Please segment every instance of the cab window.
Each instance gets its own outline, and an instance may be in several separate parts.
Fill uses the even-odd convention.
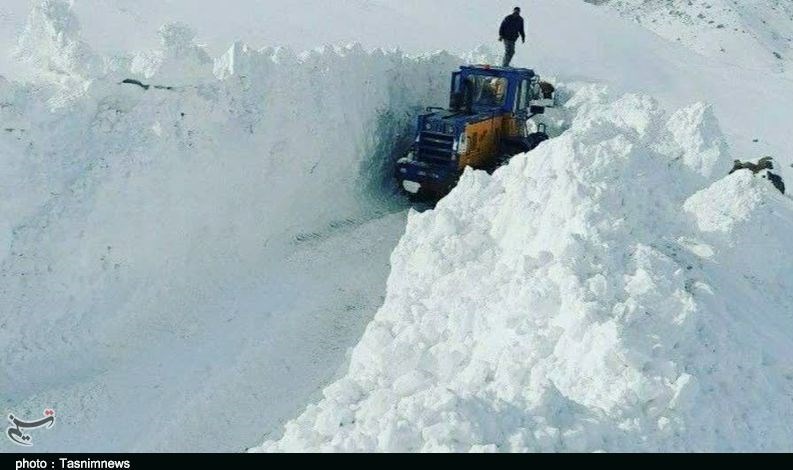
[[[508,82],[505,78],[501,78],[490,76],[483,76],[478,75],[469,77],[471,87],[472,85],[473,104],[477,106],[488,107],[499,107],[504,105],[506,99]]]
[[[517,105],[517,110],[522,110],[527,109],[530,104],[530,84],[528,80],[523,80],[520,85],[520,89],[518,94]]]

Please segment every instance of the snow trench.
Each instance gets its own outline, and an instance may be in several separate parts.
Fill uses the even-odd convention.
[[[259,421],[231,432],[223,442],[203,432],[219,420],[211,411],[212,386],[227,393],[229,381],[243,381],[250,350],[289,338],[292,358],[272,356],[254,359],[261,370],[278,369],[272,376],[251,374],[262,383],[243,383],[215,405],[225,407],[230,423],[244,420],[246,410],[228,409],[264,390],[256,405],[274,424],[331,376],[381,300],[389,251],[404,228],[405,201],[397,197],[389,174],[419,111],[429,104],[442,104],[448,97],[448,75],[460,62],[446,52],[411,58],[399,52],[327,47],[298,54],[284,48],[255,50],[239,42],[216,61],[194,43],[190,28],[176,23],[161,28],[161,48],[127,57],[101,57],[80,40],[78,24],[66,1],[44,0],[33,10],[18,55],[35,73],[25,84],[0,78],[0,172],[0,343],[3,347],[3,401],[7,408],[35,413],[43,401],[64,411],[63,424],[38,450],[241,450],[256,443],[266,430]],[[274,366],[302,356],[312,358],[305,370],[299,389],[268,393],[286,372]],[[327,310],[310,318],[301,313],[301,296],[321,296]],[[197,396],[207,400],[192,418],[168,419],[169,410],[191,407]],[[111,440],[105,434],[110,419],[129,419]],[[327,271],[310,272],[308,258]],[[339,300],[352,291],[355,300]],[[350,248],[333,237],[353,243]]]
[[[457,188],[432,211],[410,213],[394,193],[389,171],[418,110],[447,100],[448,75],[461,61],[445,52],[416,58],[389,52],[327,47],[299,54],[284,48],[255,50],[239,42],[216,60],[195,44],[191,30],[181,23],[163,26],[159,49],[122,57],[102,57],[81,40],[79,26],[65,0],[41,0],[32,12],[17,55],[32,72],[27,83],[0,80],[0,346],[0,398],[5,408],[23,416],[37,415],[44,406],[57,409],[60,424],[35,446],[37,451],[240,451],[267,440],[257,451],[502,451],[793,450],[791,352],[793,259],[786,243],[793,224],[793,204],[761,177],[742,170],[726,178],[732,156],[710,107],[699,103],[668,114],[647,95],[612,96],[601,86],[560,87],[563,95],[573,92],[556,127],[566,132],[491,175],[468,170]],[[339,376],[347,348],[360,339]]]
[[[283,437],[265,442],[257,451],[499,452],[552,451],[791,451],[793,443],[793,371],[789,359],[793,349],[793,260],[787,241],[793,228],[793,200],[780,194],[764,176],[741,170],[727,177],[732,158],[711,108],[699,103],[668,114],[650,97],[639,95],[611,96],[604,87],[582,86],[564,105],[571,118],[567,131],[490,175],[467,170],[456,188],[431,211],[410,214],[406,232],[393,253],[386,300],[354,350],[346,375],[323,391],[323,398],[286,425]]]

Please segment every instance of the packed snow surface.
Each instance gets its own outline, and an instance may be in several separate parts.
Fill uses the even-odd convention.
[[[325,390],[323,399],[287,425],[282,440],[266,442],[260,451],[717,451],[793,449],[793,368],[789,360],[793,347],[793,257],[787,245],[793,225],[793,202],[776,191],[768,180],[744,170],[723,179],[721,170],[731,159],[711,109],[699,103],[667,115],[653,99],[638,94],[612,98],[600,87],[588,86],[577,92],[565,106],[574,116],[567,132],[491,175],[468,170],[455,190],[432,211],[410,214],[406,233],[393,253],[386,300],[353,353],[348,374]]]

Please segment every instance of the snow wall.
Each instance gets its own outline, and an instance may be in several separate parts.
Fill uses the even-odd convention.
[[[19,58],[35,69],[37,80],[23,84],[0,78],[0,169],[3,183],[0,187],[0,344],[4,345],[3,373],[7,403],[16,404],[53,385],[66,386],[107,370],[115,359],[145,346],[154,331],[190,332],[198,309],[203,311],[228,287],[256,277],[299,243],[404,207],[392,193],[391,164],[422,107],[447,101],[449,73],[460,61],[444,52],[412,59],[398,52],[365,51],[359,47],[325,48],[298,55],[287,49],[253,50],[239,43],[216,61],[193,43],[190,28],[174,23],[161,29],[161,49],[126,57],[101,57],[80,40],[79,27],[66,1],[45,0],[34,9],[19,48]],[[131,78],[148,87],[120,83]]]
[[[405,235],[394,252],[386,300],[355,350],[346,376],[325,389],[324,398],[287,425],[282,439],[265,443],[258,451],[790,451],[793,447],[793,367],[789,360],[793,346],[793,258],[787,241],[793,228],[793,201],[777,192],[768,180],[744,170],[724,178],[732,159],[710,108],[700,103],[667,115],[649,96],[610,97],[604,87],[584,86],[564,105],[572,117],[568,131],[491,175],[468,170],[455,190],[432,211],[410,214]]]

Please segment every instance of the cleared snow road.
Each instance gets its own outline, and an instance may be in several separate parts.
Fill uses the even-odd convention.
[[[73,379],[67,384],[35,393],[16,407],[33,411],[42,403],[50,403],[58,412],[58,425],[50,431],[38,434],[34,451],[241,451],[277,434],[285,421],[299,413],[307,402],[313,401],[346,362],[346,352],[357,342],[382,300],[389,271],[389,256],[404,230],[406,213],[402,211],[341,229],[324,238],[311,238],[294,244],[295,251],[283,260],[275,261],[267,276],[235,285],[219,285],[211,304],[190,313],[188,320],[177,328],[166,328],[124,353],[121,357]],[[36,374],[15,378],[13,390],[29,390],[36,387]],[[69,367],[65,358],[53,358],[49,368]],[[4,441],[0,448],[11,451],[12,444]]]

